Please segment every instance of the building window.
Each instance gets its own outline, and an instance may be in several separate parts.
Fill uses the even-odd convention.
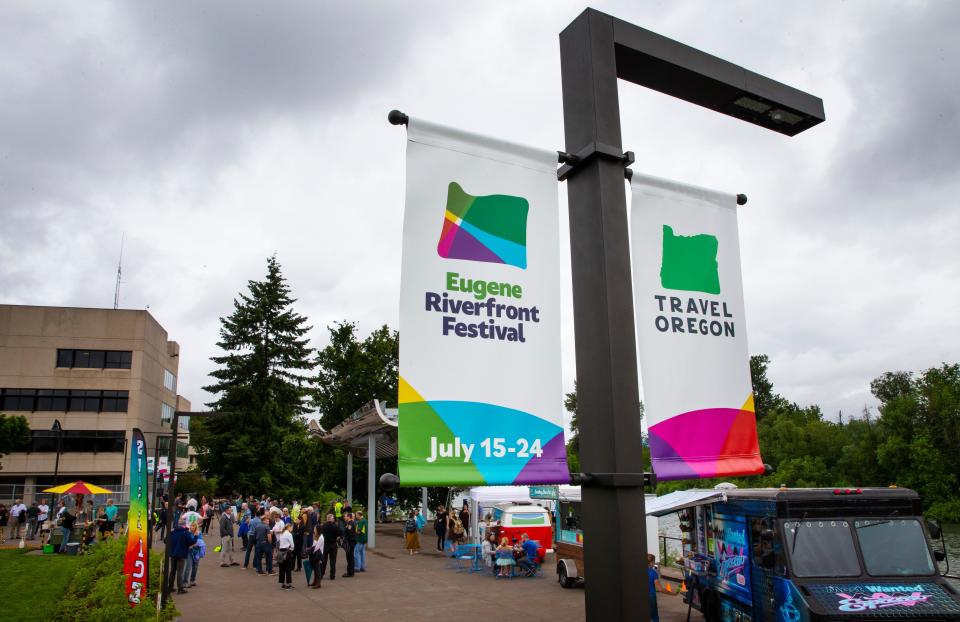
[[[60,453],[123,453],[125,446],[125,431],[68,430],[63,430],[60,439]],[[29,452],[56,452],[58,444],[58,433],[48,430],[32,430]]]
[[[189,431],[189,427],[190,417],[182,417],[178,419],[178,427],[182,430]]]
[[[79,412],[128,412],[129,391],[37,389],[0,389],[0,410],[6,411]]]
[[[131,369],[132,351],[115,351],[80,349],[57,349],[57,367],[62,368]]]
[[[69,390],[64,390],[39,389],[36,405],[36,411],[49,411],[64,412],[68,410]]]
[[[164,387],[168,390],[172,392],[176,392],[176,376],[171,372],[165,369],[164,370]]]
[[[160,436],[158,439],[158,450],[161,455],[165,456],[168,454],[170,446],[170,436]],[[189,443],[178,441],[177,444],[176,454],[177,458],[188,458],[189,452]]]
[[[106,351],[105,368],[113,368],[130,369],[132,360],[132,352],[126,351]]]
[[[162,412],[161,421],[164,423],[169,423],[171,424],[174,417],[175,408],[170,405],[162,402]]]
[[[103,391],[102,408],[102,412],[127,412],[128,408],[128,392],[124,391],[108,391]]]

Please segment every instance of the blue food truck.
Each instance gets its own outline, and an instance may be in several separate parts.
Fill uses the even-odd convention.
[[[660,516],[677,511],[683,544],[681,560],[687,591],[685,603],[701,611],[708,622],[784,622],[878,620],[960,620],[960,597],[956,587],[941,576],[937,562],[944,559],[945,552],[931,547],[930,538],[940,538],[939,526],[922,520],[919,496],[914,491],[901,488],[829,489],[770,489],[687,490],[660,497],[648,505],[648,514]]]

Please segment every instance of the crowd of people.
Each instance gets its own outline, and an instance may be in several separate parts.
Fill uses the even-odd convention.
[[[0,503],[0,544],[4,544],[7,540],[24,540],[31,541],[39,539],[45,543],[53,531],[59,531],[62,536],[58,552],[66,552],[67,544],[73,540],[75,526],[83,526],[79,539],[81,548],[95,541],[109,539],[115,535],[115,524],[119,509],[110,498],[96,510],[92,498],[84,502],[83,495],[76,495],[70,505],[64,497],[58,501],[56,509],[52,514],[47,498],[40,498],[34,501],[28,506],[20,499],[16,499],[10,509]]]
[[[239,566],[244,570],[253,569],[259,576],[277,576],[281,589],[289,590],[294,588],[293,574],[303,572],[309,588],[320,589],[325,575],[329,574],[329,580],[336,579],[339,551],[343,548],[346,566],[341,578],[351,578],[366,571],[366,548],[369,523],[362,511],[354,512],[349,502],[339,498],[327,508],[321,508],[320,503],[302,504],[297,500],[271,499],[264,494],[259,500],[254,498],[212,501],[182,497],[174,499],[174,529],[169,535],[171,566],[168,589],[183,593],[197,585],[197,575],[201,560],[206,557],[208,547],[205,540],[213,523],[217,525],[218,542],[213,551],[218,553],[221,567]],[[169,502],[166,498],[154,518],[158,535],[164,537]]]

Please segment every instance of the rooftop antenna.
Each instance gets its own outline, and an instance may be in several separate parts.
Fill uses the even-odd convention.
[[[120,254],[118,264],[116,282],[114,300],[113,308],[117,311],[119,304],[119,299],[122,269],[122,257],[125,234],[122,234]]]

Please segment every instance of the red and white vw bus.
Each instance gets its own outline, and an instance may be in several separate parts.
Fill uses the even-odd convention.
[[[537,505],[517,503],[499,503],[493,507],[493,517],[500,525],[499,540],[506,536],[511,543],[515,539],[519,541],[523,533],[527,534],[530,539],[538,541],[542,547],[548,549],[552,548],[553,532],[550,514],[547,509]]]

